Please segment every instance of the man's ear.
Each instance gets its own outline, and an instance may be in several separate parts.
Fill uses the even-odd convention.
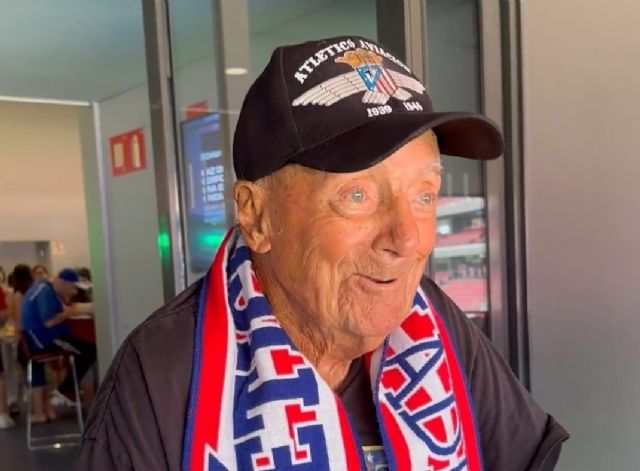
[[[266,192],[264,188],[252,182],[242,180],[235,183],[234,196],[237,207],[237,215],[240,227],[245,241],[251,250],[256,253],[267,253],[271,248],[271,243],[269,231],[269,224],[265,209]]]

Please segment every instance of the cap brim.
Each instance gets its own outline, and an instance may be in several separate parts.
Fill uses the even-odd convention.
[[[327,172],[342,173],[356,172],[370,167],[385,159],[413,139],[429,129],[433,129],[438,139],[440,152],[444,154],[478,160],[488,160],[498,158],[503,152],[504,145],[500,131],[494,122],[481,114],[463,112],[425,113],[412,112],[392,115],[373,120],[299,153],[289,159],[287,163],[298,163],[302,165]]]

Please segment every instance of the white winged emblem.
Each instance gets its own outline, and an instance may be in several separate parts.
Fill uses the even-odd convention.
[[[393,70],[389,70],[382,65],[383,60],[381,56],[370,51],[359,48],[334,59],[336,63],[347,63],[355,70],[337,76],[325,81],[303,93],[292,102],[293,106],[319,105],[324,106],[330,106],[344,98],[363,91],[362,101],[367,104],[384,105],[392,97],[402,101],[408,100],[412,95],[407,89],[419,94],[424,93],[425,88],[419,81],[412,77]]]

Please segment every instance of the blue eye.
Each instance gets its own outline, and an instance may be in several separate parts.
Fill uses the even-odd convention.
[[[435,201],[437,197],[434,193],[425,193],[419,196],[419,202],[421,205],[428,206],[432,205]]]
[[[365,199],[365,194],[363,190],[361,189],[357,189],[352,191],[349,195],[349,197],[350,201],[356,203],[360,203],[364,201]]]

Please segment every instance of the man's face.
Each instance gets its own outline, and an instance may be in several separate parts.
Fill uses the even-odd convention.
[[[336,334],[357,338],[373,349],[404,319],[410,307],[427,259],[434,246],[436,230],[436,198],[441,185],[440,157],[432,134],[426,134],[410,142],[388,158],[370,169],[351,174],[331,174],[300,167],[294,168],[296,176],[273,184],[265,202],[270,236],[270,250],[263,256],[271,275],[286,294],[287,301],[309,326],[331,335]]]
[[[61,279],[57,279],[57,283],[55,283],[54,287],[59,296],[66,301],[73,297],[73,296],[77,294],[77,288],[75,284]]]

